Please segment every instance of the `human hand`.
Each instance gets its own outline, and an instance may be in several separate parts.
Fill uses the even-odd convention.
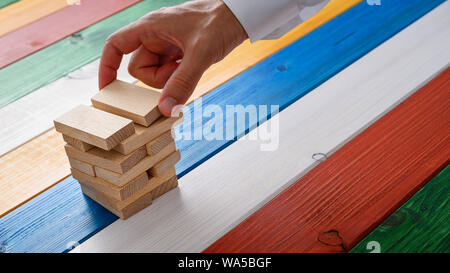
[[[187,2],[181,5],[161,9],[150,13],[112,34],[107,40],[101,57],[99,75],[99,88],[101,89],[116,78],[123,54],[133,53],[128,69],[130,74],[148,85],[157,88],[164,88],[158,106],[161,113],[166,116],[171,116],[175,106],[185,103],[191,95],[202,75],[208,67],[222,59],[247,38],[247,34],[233,14],[221,0],[199,0]],[[175,111],[179,111],[182,109],[177,107]]]

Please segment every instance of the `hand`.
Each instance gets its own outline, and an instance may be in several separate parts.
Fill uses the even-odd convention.
[[[112,34],[107,40],[101,58],[99,74],[99,88],[101,89],[116,78],[123,54],[133,53],[128,69],[130,74],[148,85],[157,88],[164,88],[159,103],[159,109],[164,116],[171,116],[173,108],[178,105],[183,104],[188,100],[201,77],[208,67],[222,59],[247,38],[247,34],[233,14],[221,0],[198,0],[187,2],[181,5],[162,9],[152,12]]]

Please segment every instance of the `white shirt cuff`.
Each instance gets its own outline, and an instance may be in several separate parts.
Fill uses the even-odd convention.
[[[239,21],[247,33],[251,41],[254,42],[263,39],[272,39],[280,37],[305,20],[301,14],[302,10],[307,7],[311,7],[318,11],[330,0],[223,0]],[[320,9],[316,8],[320,5]],[[312,16],[310,13],[308,17]]]

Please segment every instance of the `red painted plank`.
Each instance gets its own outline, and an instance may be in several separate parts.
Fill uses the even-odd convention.
[[[353,247],[449,163],[450,153],[450,68],[440,75],[358,136],[259,210],[205,250],[205,252],[346,252]]]
[[[35,22],[6,35],[0,38],[0,47],[3,51],[0,55],[0,69],[35,52],[87,27],[128,7],[141,1],[142,0],[83,0],[80,5],[72,5],[49,15]]]

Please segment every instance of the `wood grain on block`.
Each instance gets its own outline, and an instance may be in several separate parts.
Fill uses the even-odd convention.
[[[148,170],[163,159],[171,154],[176,151],[176,147],[173,141],[157,154],[153,156],[146,156],[133,167],[126,172],[122,174],[109,170],[103,168],[96,165],[95,170],[97,176],[111,183],[113,183],[119,186],[123,185],[127,183],[138,175]]]
[[[91,198],[124,220],[129,217],[148,206],[152,203],[154,195],[157,197],[174,187],[173,183],[174,173],[174,168],[172,171],[167,173],[164,177],[156,178],[151,178],[148,185],[126,199],[122,201],[111,198],[98,191],[94,188],[87,185],[81,184],[82,191]],[[163,184],[168,181],[171,181],[168,186]]]
[[[450,110],[448,106],[450,85],[450,69],[448,69],[375,123],[263,207],[205,250],[208,252],[347,252],[444,168],[449,163],[450,145]]]
[[[83,193],[101,205],[108,210],[116,215],[122,219],[126,219],[148,206],[152,204],[152,193],[150,192],[146,194],[139,199],[132,203],[127,202],[127,204],[120,207],[118,207],[117,203],[113,200],[109,199],[108,197],[97,191],[93,188],[83,184],[80,184]]]
[[[55,128],[56,130],[61,133],[109,151],[122,141],[135,133],[135,129],[131,120],[115,115],[84,105],[80,105],[54,120]]]
[[[80,140],[74,138],[63,134],[63,140],[68,144],[73,147],[85,152],[95,147],[95,146],[92,145],[84,142]]]
[[[162,175],[165,173],[179,161],[181,157],[180,152],[178,149],[177,151],[176,151],[160,161],[161,162],[156,163],[152,168],[150,168],[149,172],[152,176],[156,176],[157,177]]]
[[[147,173],[143,173],[128,183],[120,187],[104,180],[98,177],[93,177],[76,169],[72,169],[72,175],[81,183],[83,183],[93,188],[107,196],[119,200],[124,200],[148,184],[149,184],[149,179]]]
[[[72,169],[75,169],[85,173],[93,177],[95,177],[95,173],[94,166],[88,163],[72,158],[69,157],[69,162]]]
[[[170,130],[150,142],[146,144],[147,152],[148,155],[155,155],[171,142],[175,141],[174,140],[172,134],[172,130]]]
[[[47,16],[31,23],[0,38],[0,48],[2,48],[2,53],[0,56],[0,69],[37,51],[51,45],[56,42],[93,24],[127,7],[140,1],[141,0],[82,0],[82,5],[70,5]]]
[[[178,186],[178,180],[176,176],[173,177],[156,188],[152,191],[152,196],[153,200],[157,198]]]
[[[135,125],[135,129],[136,133],[124,140],[119,143],[114,149],[115,150],[125,155],[130,153],[140,147],[145,145],[153,140],[165,132],[170,130],[174,126],[178,123],[182,121],[182,117],[178,118],[174,117],[162,117],[155,121],[150,127],[146,127],[136,124]]]
[[[52,13],[64,8],[69,5],[67,0],[22,0],[18,2],[5,7],[5,8],[0,9],[0,37],[35,21]]]
[[[161,115],[158,108],[158,103],[161,93],[153,90],[137,86],[136,85],[118,80],[115,80],[91,98],[92,103],[94,107],[132,120],[136,123],[147,127],[159,118]]]
[[[69,145],[65,145],[66,154],[70,157],[86,162],[95,166],[98,166],[121,174],[125,173],[131,169],[143,159],[147,156],[146,148],[143,146],[128,155],[123,155],[113,150],[111,151],[106,151],[100,148],[94,148],[86,152],[83,152],[74,148]]]

